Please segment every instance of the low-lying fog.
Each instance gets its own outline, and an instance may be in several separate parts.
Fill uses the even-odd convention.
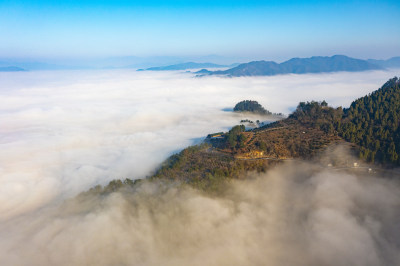
[[[223,194],[212,196],[179,186],[158,183],[142,184],[133,193],[128,190],[106,196],[90,196],[69,201],[59,207],[50,207],[39,210],[26,217],[22,216],[3,223],[0,229],[0,265],[169,265],[173,266],[200,265],[231,266],[235,265],[292,266],[302,265],[317,266],[377,266],[400,265],[400,232],[398,228],[400,221],[400,188],[398,180],[372,177],[318,168],[314,164],[293,162],[281,165],[264,174],[245,180],[233,182],[226,187]]]
[[[4,262],[22,264],[26,262],[19,257],[19,253],[29,256],[42,252],[50,252],[37,259],[37,263],[60,264],[64,256],[53,248],[66,253],[72,264],[102,264],[92,258],[85,260],[84,253],[90,252],[103,253],[105,248],[118,249],[118,254],[138,249],[132,254],[160,256],[148,262],[156,264],[170,252],[167,242],[172,241],[179,246],[174,232],[163,232],[161,237],[165,246],[154,248],[150,242],[158,239],[148,239],[136,230],[132,236],[139,239],[131,245],[114,233],[122,233],[126,228],[118,228],[114,231],[104,232],[118,219],[124,219],[120,208],[106,208],[106,213],[97,216],[89,211],[84,216],[61,218],[46,209],[97,184],[103,185],[116,178],[142,178],[148,175],[169,155],[187,146],[198,142],[209,133],[225,131],[245,118],[258,119],[225,111],[240,101],[247,99],[256,100],[270,111],[288,114],[295,108],[299,101],[316,100],[325,100],[332,106],[348,106],[351,101],[373,91],[398,73],[387,71],[348,73],[293,75],[266,77],[223,78],[216,77],[194,78],[189,74],[173,72],[138,72],[130,70],[101,70],[97,71],[68,71],[0,73],[0,228],[0,248]],[[246,222],[246,214],[219,233],[221,237],[227,237],[228,231],[240,225],[246,231],[238,231],[239,239],[232,239],[226,257],[236,254],[242,246],[255,247],[269,237],[252,241],[262,228],[250,228],[255,224],[264,223],[263,213],[253,213],[255,220]],[[196,193],[189,208],[200,208],[196,217],[205,222],[205,230],[222,224],[225,218],[213,220],[212,213],[223,215],[230,219],[232,203],[201,198]],[[333,219],[350,219],[349,227],[359,222],[346,211],[340,217],[331,212],[325,213]],[[334,240],[333,246],[342,243],[333,232],[327,231],[327,235],[321,235],[319,241]],[[123,226],[139,226],[137,230],[156,230],[149,224],[147,228],[144,220]],[[212,250],[221,240],[211,238],[210,250],[203,250],[205,255],[219,250]],[[318,212],[311,230],[319,230],[323,225]],[[120,205],[127,200],[117,197],[108,199],[112,205]],[[291,237],[284,235],[283,242],[269,249],[280,249]],[[379,254],[368,253],[371,263],[379,261]],[[185,264],[187,260],[178,256],[172,265]],[[368,239],[373,238],[361,229],[356,233]],[[380,225],[368,220],[368,224],[378,232]],[[259,263],[259,257],[251,252],[244,255],[253,257],[255,263]],[[109,264],[128,263],[124,260],[110,260]],[[310,259],[296,253],[295,257],[306,262]],[[187,241],[196,241],[198,234],[194,232]],[[111,246],[105,242],[101,243],[99,239],[112,239]],[[275,195],[282,200],[294,201],[283,195]],[[252,206],[239,205],[250,213]],[[99,242],[99,246],[88,247],[92,241]],[[215,265],[231,265],[222,260]],[[274,230],[287,230],[282,227],[275,225]],[[277,241],[282,237],[278,234],[271,238]],[[315,245],[317,258],[319,245],[316,240]],[[77,240],[82,234],[81,228],[84,232],[82,242]],[[140,247],[140,238],[147,243]],[[229,204],[228,209],[217,204]],[[202,212],[213,212],[203,217]],[[26,240],[30,247],[21,244]],[[53,238],[60,232],[60,239]],[[206,204],[211,204],[210,211]],[[147,245],[152,251],[146,250]]]

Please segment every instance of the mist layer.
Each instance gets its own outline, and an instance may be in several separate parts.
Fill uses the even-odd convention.
[[[43,209],[27,217],[21,217],[3,224],[0,230],[0,264],[7,265],[246,265],[398,265],[400,261],[400,234],[398,227],[400,220],[400,189],[398,181],[324,170],[307,163],[294,162],[282,165],[263,175],[253,175],[251,179],[229,183],[223,195],[211,196],[179,185],[154,182],[144,184],[134,190],[127,190],[105,196],[93,196],[71,200],[57,207]]]

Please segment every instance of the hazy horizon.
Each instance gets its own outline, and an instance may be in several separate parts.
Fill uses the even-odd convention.
[[[279,63],[284,62],[293,58],[305,58],[296,56],[279,60],[274,60],[270,58],[254,57],[255,58],[235,56],[237,57],[230,57],[214,55],[209,55],[205,56],[157,56],[143,57],[131,56],[109,57],[77,58],[0,58],[0,67],[7,67],[11,66],[20,67],[26,70],[57,70],[98,69],[112,69],[125,68],[140,69],[152,67],[159,67],[179,64],[191,62],[200,63],[212,63],[228,66],[239,63],[240,64],[255,61],[273,61]],[[358,59],[368,59],[385,60],[399,57],[399,55],[387,58],[355,58]],[[313,55],[309,57],[316,56],[327,57],[337,55],[336,53],[331,55]]]

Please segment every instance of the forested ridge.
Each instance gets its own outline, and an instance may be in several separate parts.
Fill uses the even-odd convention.
[[[368,95],[358,99],[353,102],[348,109],[344,109],[343,119],[341,124],[338,128],[339,134],[346,140],[360,146],[360,158],[373,162],[375,161],[385,163],[396,164],[400,164],[400,160],[399,156],[400,150],[400,86],[399,88],[400,80],[396,77],[386,82],[380,89]]]
[[[341,107],[335,109],[328,106],[326,102],[301,102],[295,111],[289,117],[297,120],[303,124],[307,124],[313,127],[321,129],[327,133],[333,133],[338,135],[347,141],[356,144],[359,150],[359,157],[370,162],[377,162],[387,164],[400,165],[400,110],[400,82],[399,78],[395,77],[388,81],[379,89],[371,93],[352,102],[349,108],[342,109]]]

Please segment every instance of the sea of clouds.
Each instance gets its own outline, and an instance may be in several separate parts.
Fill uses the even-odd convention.
[[[97,205],[97,199],[83,207],[86,211],[78,212],[75,205],[70,212],[58,210],[60,203],[97,184],[103,185],[116,178],[145,178],[171,154],[189,145],[197,143],[209,133],[227,130],[247,116],[226,111],[239,101],[247,99],[256,100],[270,111],[289,114],[300,101],[325,100],[332,106],[347,106],[356,98],[372,92],[399,72],[394,71],[293,75],[262,77],[225,78],[215,77],[193,78],[192,74],[172,72],[137,72],[130,70],[93,70],[89,71],[46,71],[11,73],[0,73],[0,244],[2,264],[23,265],[30,261],[37,265],[103,264],[107,265],[142,264],[157,265],[169,258],[170,265],[235,265],[242,265],[246,261],[253,265],[262,265],[268,255],[272,265],[295,265],[296,260],[305,265],[330,265],[331,260],[338,259],[337,265],[377,265],[388,261],[381,258],[383,250],[388,251],[390,260],[398,263],[398,257],[392,253],[398,251],[398,234],[391,242],[385,235],[394,235],[389,222],[398,222],[398,187],[385,184],[374,186],[372,180],[362,181],[353,176],[328,179],[340,182],[331,184],[343,201],[340,210],[304,210],[312,213],[310,226],[306,218],[303,233],[301,224],[294,223],[303,213],[295,203],[296,199],[319,203],[318,199],[331,190],[314,190],[310,196],[307,190],[324,185],[324,174],[309,174],[312,187],[300,186],[281,194],[273,192],[283,190],[297,178],[294,172],[286,182],[277,177],[265,182],[276,182],[266,186],[265,191],[252,183],[238,188],[242,194],[248,186],[250,194],[236,200],[229,198],[213,199],[194,192],[170,192],[158,196],[158,187],[144,189],[146,193],[133,196],[112,195]],[[356,250],[350,251],[348,245],[353,232],[357,233]],[[327,204],[335,209],[334,194],[327,196]],[[148,216],[155,209],[167,214],[154,218]],[[335,250],[347,253],[341,260],[335,257]],[[342,240],[335,231],[349,230]],[[383,218],[374,218],[373,212],[385,212]],[[354,186],[354,190],[340,192],[341,187]],[[334,251],[319,247],[326,241]],[[188,228],[174,228],[173,220]],[[176,202],[177,209],[172,208],[166,201]],[[279,202],[289,202],[281,211]],[[360,256],[359,264],[354,259],[354,253]],[[304,249],[314,256],[303,256]],[[369,198],[369,190],[378,191]],[[186,221],[184,217],[192,215],[192,220]],[[331,229],[337,223],[345,226]],[[209,258],[204,263],[196,258]],[[390,195],[386,200],[379,193]],[[141,202],[142,208],[131,202]],[[132,198],[143,196],[146,200]],[[231,233],[239,234],[235,239]],[[373,200],[375,205],[368,209]],[[308,208],[300,203],[300,208]]]

